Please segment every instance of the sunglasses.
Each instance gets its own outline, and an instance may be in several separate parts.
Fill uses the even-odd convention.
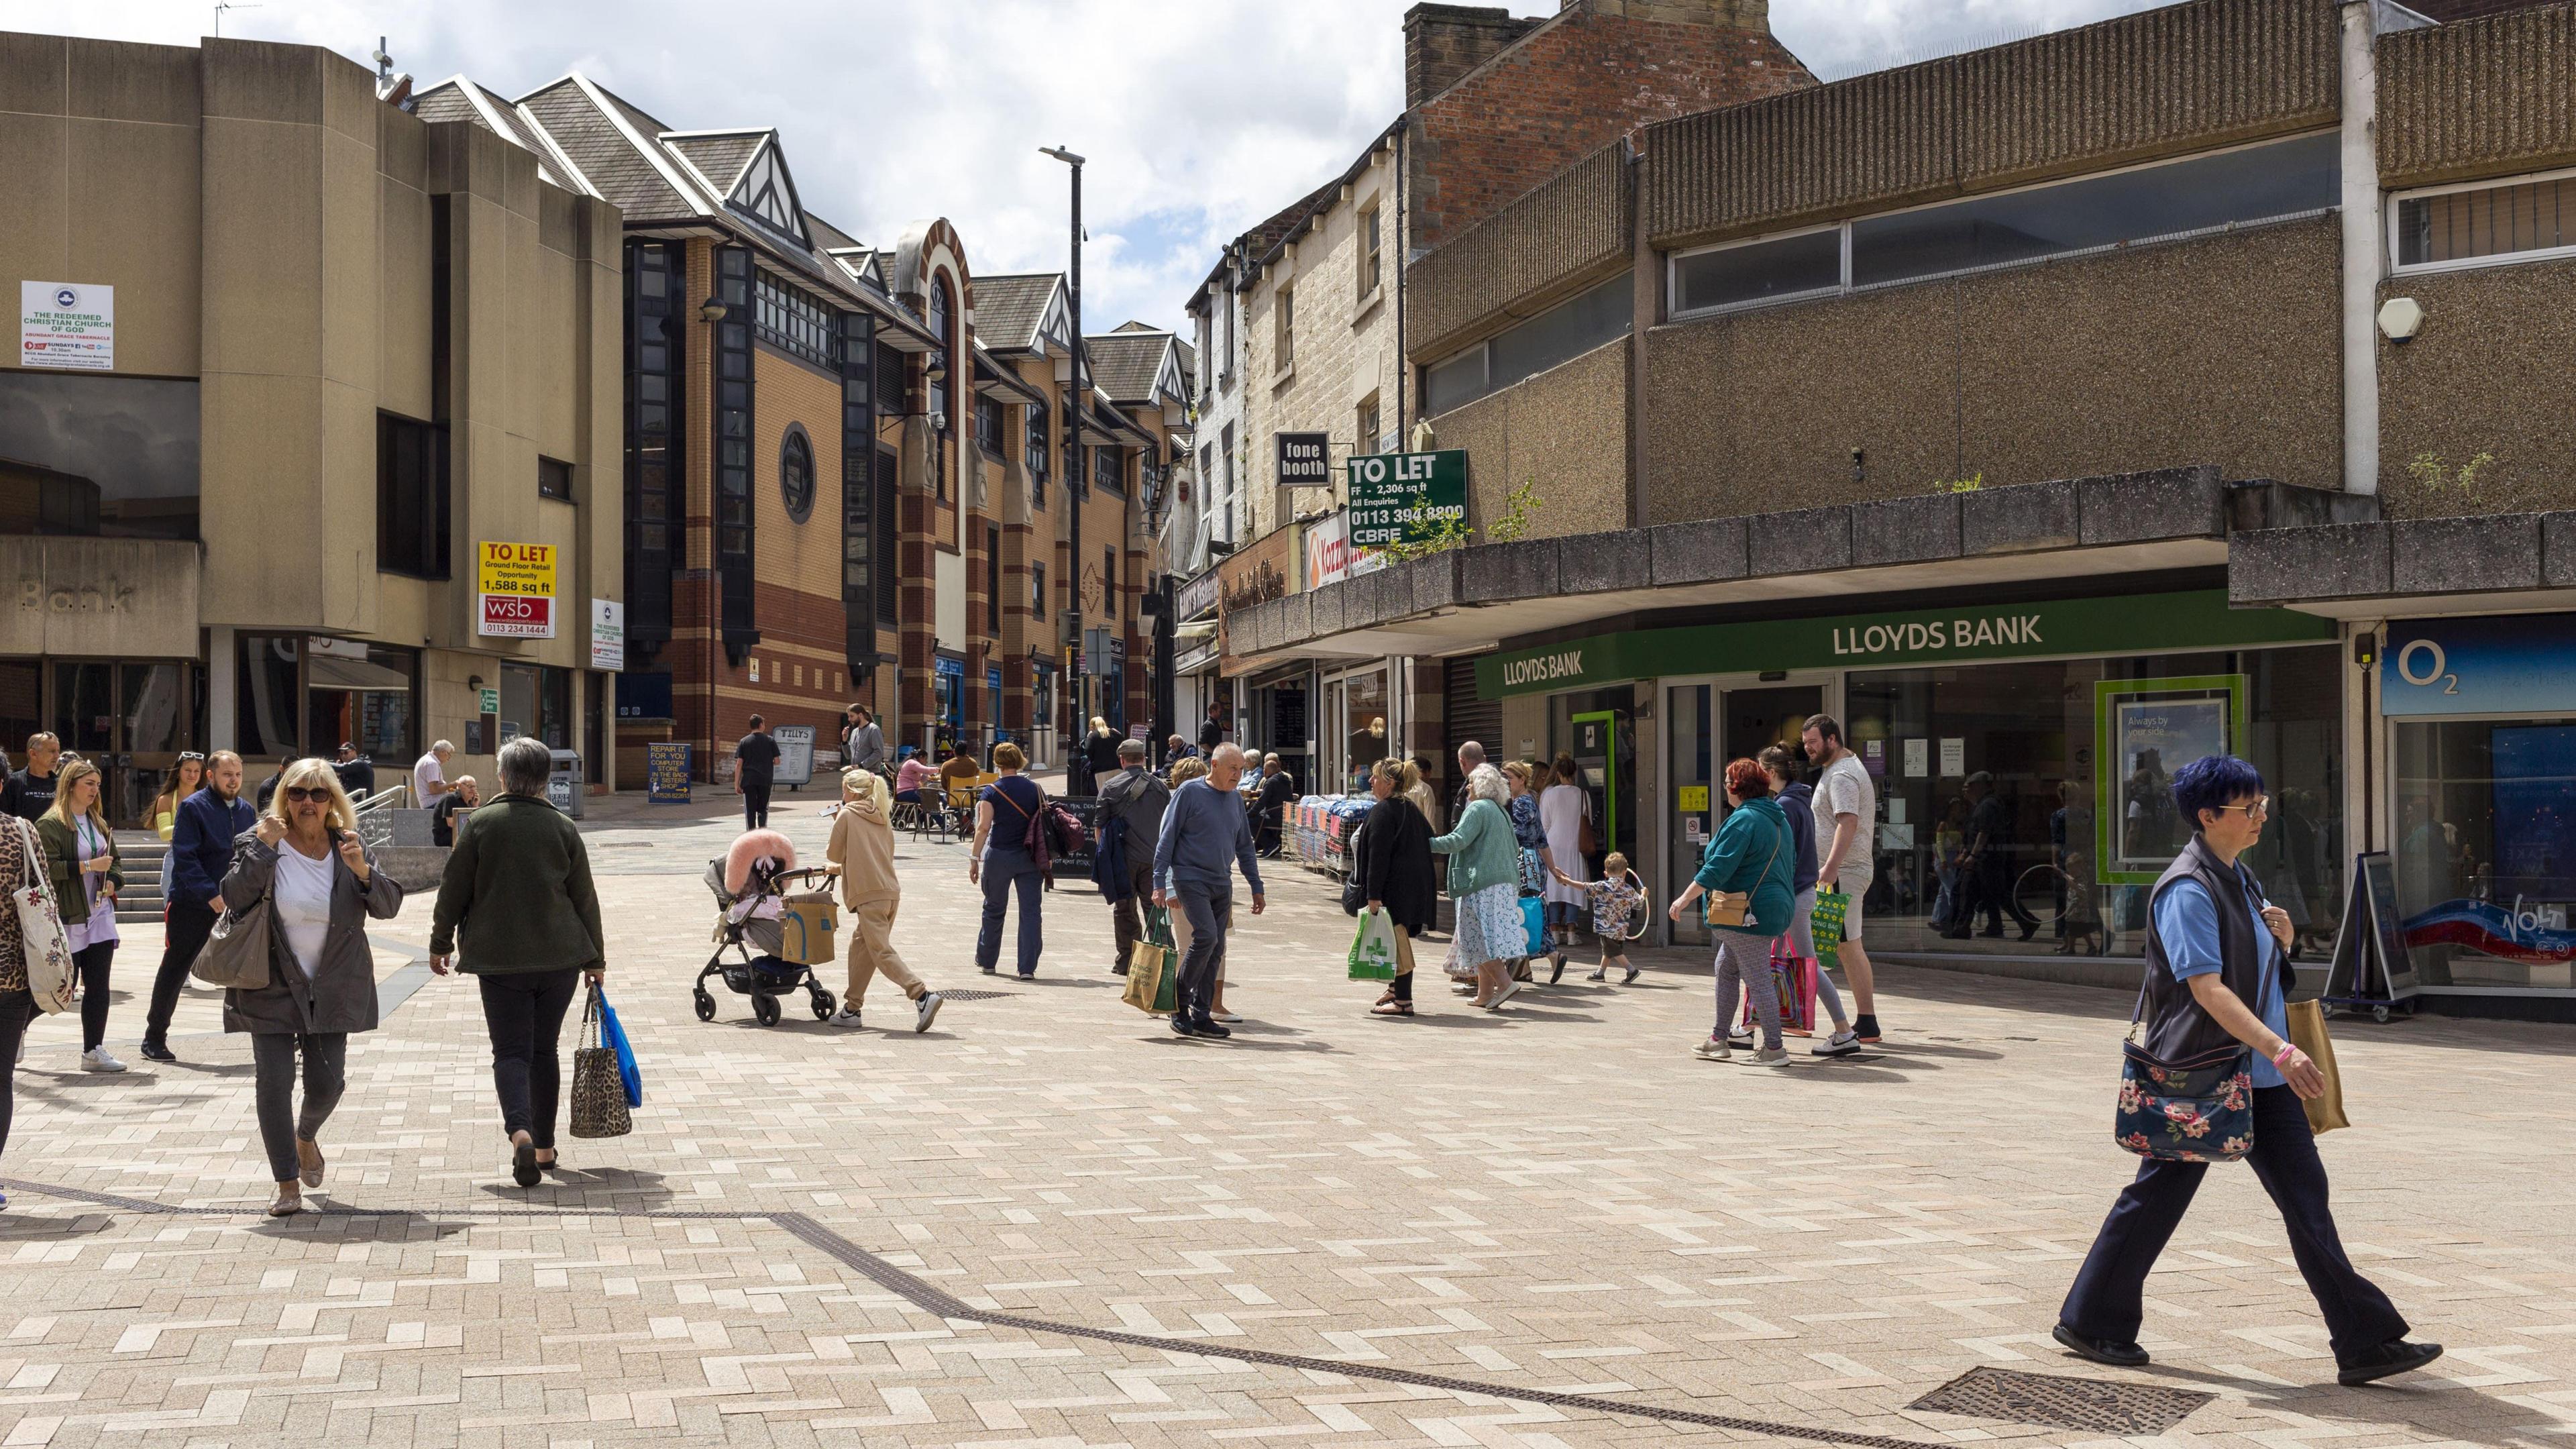
[[[305,803],[326,804],[332,801],[332,791],[327,787],[290,787],[283,788],[281,792],[290,803]]]
[[[180,752],[176,759],[180,763],[185,763],[193,761],[203,763],[207,757],[202,753],[190,751]]]

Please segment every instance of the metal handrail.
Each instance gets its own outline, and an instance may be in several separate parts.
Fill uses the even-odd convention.
[[[399,802],[409,797],[410,787],[406,782],[389,786],[382,790],[352,802],[355,813],[363,815],[389,804],[399,806]]]

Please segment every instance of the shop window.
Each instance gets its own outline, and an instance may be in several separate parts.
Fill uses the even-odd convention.
[[[1380,667],[1333,680],[1326,685],[1327,709],[1337,733],[1326,741],[1336,788],[1345,793],[1364,794],[1368,791],[1367,775],[1377,761],[1394,751],[1389,714],[1389,683],[1387,669]]]
[[[1675,255],[1669,265],[1670,310],[1675,317],[1835,291],[1843,281],[1843,229],[1836,228]]]
[[[235,749],[247,759],[287,759],[301,755],[301,636],[237,635]]]
[[[306,642],[305,677],[305,750],[323,756],[344,740],[356,744],[361,754],[379,764],[406,769],[420,751],[417,704],[420,651],[340,640]],[[378,778],[379,789],[395,780],[389,771]]]
[[[2393,200],[2394,251],[2399,269],[2437,269],[2477,263],[2542,259],[2576,251],[2576,172],[2401,195]]]
[[[791,523],[802,524],[810,519],[816,495],[815,459],[810,438],[801,424],[790,423],[782,441],[778,467],[782,506]]]
[[[2576,935],[2569,930],[2576,903],[2576,822],[2565,807],[2576,789],[2576,717],[2533,717],[2504,720],[2404,719],[2392,724],[2395,835],[2392,854],[2409,956],[2424,984],[2435,987],[2565,991],[2576,987]]]
[[[538,460],[538,492],[540,497],[570,502],[573,496],[573,468],[571,464],[558,460],[541,456]]]
[[[382,571],[443,580],[450,574],[450,496],[446,428],[379,411],[377,500],[378,568]]]
[[[199,383],[192,381],[49,374],[29,369],[0,369],[0,534],[195,539],[199,534]]]

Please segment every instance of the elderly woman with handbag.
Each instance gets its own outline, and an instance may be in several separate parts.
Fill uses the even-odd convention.
[[[1472,968],[1477,989],[1470,1005],[1498,1010],[1523,984],[1511,979],[1511,964],[1528,954],[1527,928],[1518,901],[1518,847],[1504,806],[1509,791],[1500,772],[1490,765],[1478,765],[1468,778],[1468,803],[1453,830],[1428,842],[1432,853],[1451,856],[1447,883],[1454,902],[1455,927],[1451,948],[1453,962]]]
[[[1699,873],[1668,909],[1670,920],[1679,921],[1682,911],[1706,894],[1712,898],[1708,920],[1715,938],[1716,1025],[1710,1037],[1694,1050],[1702,1060],[1729,1060],[1728,1024],[1735,1014],[1739,981],[1750,991],[1763,1039],[1751,1059],[1755,1065],[1785,1067],[1790,1059],[1782,1043],[1780,1000],[1769,965],[1773,944],[1789,927],[1794,904],[1795,852],[1786,815],[1770,794],[1770,779],[1753,759],[1736,759],[1725,768],[1722,786],[1731,811],[1706,849]]]
[[[277,1190],[268,1213],[285,1217],[301,1210],[301,1187],[320,1187],[326,1166],[317,1135],[344,1093],[347,1037],[378,1026],[378,997],[366,919],[392,919],[405,895],[356,835],[356,815],[331,764],[316,757],[292,761],[282,773],[271,806],[239,841],[220,890],[227,917],[198,959],[198,974],[227,982],[223,1014],[225,1032],[252,1036],[257,1121]],[[299,1056],[305,1091],[300,1111],[291,1101]]]

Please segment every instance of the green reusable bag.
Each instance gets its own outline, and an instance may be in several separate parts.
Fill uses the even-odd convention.
[[[1838,948],[1843,938],[1849,899],[1847,894],[1837,891],[1819,891],[1811,915],[1813,941],[1820,966],[1838,965]]]
[[[1348,955],[1348,977],[1353,980],[1393,980],[1397,974],[1398,952],[1394,926],[1384,910],[1364,909],[1359,916],[1359,927]]]

